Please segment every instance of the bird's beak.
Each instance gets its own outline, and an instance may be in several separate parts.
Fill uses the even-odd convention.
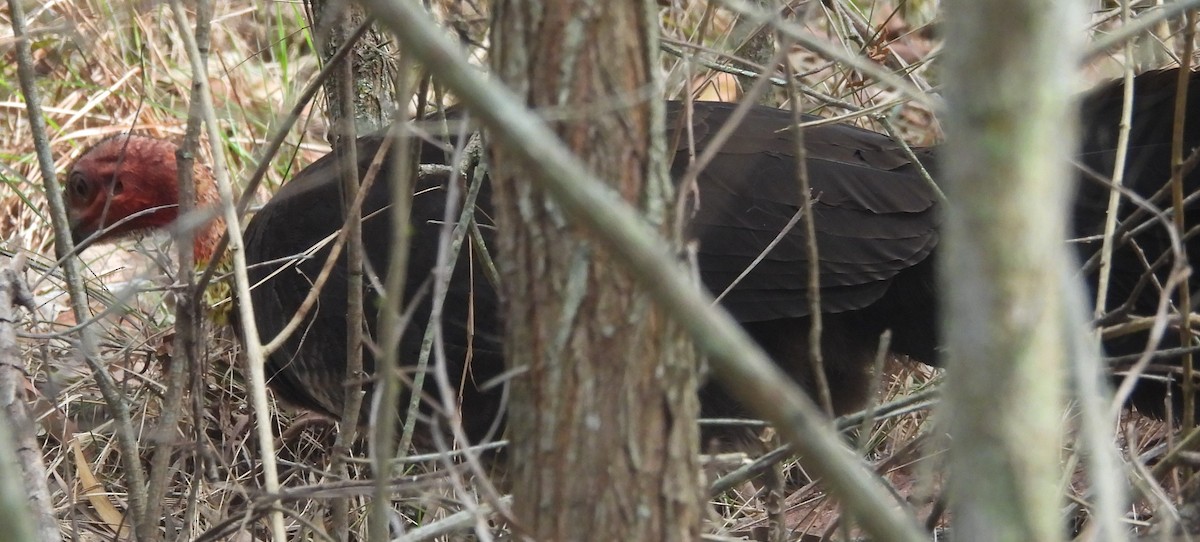
[[[89,227],[82,223],[80,218],[72,213],[68,213],[68,220],[71,238],[77,252],[83,249],[88,238],[94,234],[94,229]]]
[[[88,235],[82,226],[80,217],[69,208],[67,212],[68,223],[72,240],[77,243]]]

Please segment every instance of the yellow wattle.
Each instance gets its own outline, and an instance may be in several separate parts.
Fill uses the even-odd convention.
[[[225,326],[230,325],[232,312],[234,305],[232,298],[233,288],[231,281],[233,267],[229,258],[225,257],[216,263],[212,281],[205,290],[200,300],[207,311],[210,319],[216,326]],[[207,266],[208,262],[197,262],[197,269],[202,269]]]

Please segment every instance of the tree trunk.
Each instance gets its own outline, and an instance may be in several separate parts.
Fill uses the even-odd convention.
[[[394,79],[394,63],[384,36],[373,29],[369,29],[351,45],[355,49],[324,83],[327,99],[326,115],[329,121],[329,140],[340,159],[343,205],[347,215],[357,217],[348,223],[346,258],[346,301],[347,327],[346,376],[351,381],[362,378],[364,329],[363,266],[365,254],[362,242],[361,215],[353,215],[352,202],[356,197],[359,183],[355,140],[360,133],[373,132],[383,127],[395,113],[397,106]],[[353,35],[366,18],[360,7],[343,1],[307,0],[307,13],[322,60],[328,61]],[[336,455],[329,469],[340,479],[348,479],[349,473],[344,457],[348,456],[356,435],[364,392],[357,389],[347,394],[341,417],[343,424],[335,443]],[[343,540],[350,540],[350,500],[337,498],[332,505],[332,531]]]
[[[354,45],[354,52],[348,58],[352,63],[353,78],[351,84],[345,84],[337,72],[325,82],[324,86],[330,106],[324,109],[332,127],[336,127],[343,114],[340,107],[347,89],[352,93],[349,101],[353,104],[355,125],[360,133],[367,133],[383,128],[399,109],[394,78],[396,74],[395,57],[391,54],[390,37],[371,28]],[[351,32],[365,20],[365,15],[358,5],[338,0],[306,0],[308,19],[322,59],[329,59],[346,40]],[[340,10],[349,10],[348,21],[344,21],[338,15]]]
[[[527,535],[538,540],[697,540],[701,505],[697,451],[695,352],[681,331],[635,283],[634,277],[542,191],[522,176],[521,162],[497,145],[495,152],[494,198],[499,228],[497,251],[507,305],[506,357],[516,372],[509,412],[510,458],[515,514]],[[536,110],[556,116],[550,127],[602,178],[608,179],[625,200],[639,207],[662,232],[670,233],[671,187],[663,160],[662,103],[654,96],[657,21],[649,3],[574,0],[546,3],[530,0],[505,0],[495,4],[492,61],[498,75]]]
[[[54,513],[46,468],[37,439],[34,424],[30,416],[24,385],[27,381],[15,326],[21,321],[17,307],[22,306],[32,311],[33,299],[21,276],[23,270],[6,258],[0,259],[0,306],[0,525],[5,525],[5,539],[49,542],[61,540],[58,523]]]
[[[952,438],[950,496],[956,538],[975,540],[1060,540],[1065,533],[1061,510],[1063,415],[1068,345],[1084,331],[1066,326],[1068,310],[1083,311],[1082,306],[1068,306],[1078,285],[1066,281],[1072,274],[1066,240],[1067,205],[1072,191],[1069,158],[1076,148],[1072,100],[1083,18],[1075,3],[1028,0],[958,0],[946,3],[946,81],[948,103],[945,190],[949,201],[940,270],[945,286],[943,299],[949,371],[944,412]]]

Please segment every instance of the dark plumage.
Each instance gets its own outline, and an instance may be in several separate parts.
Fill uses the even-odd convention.
[[[1174,262],[1166,226],[1128,198],[1123,198],[1118,214],[1117,243],[1114,249],[1111,280],[1106,307],[1110,314],[1103,323],[1110,325],[1131,317],[1154,316],[1160,299],[1161,289]],[[1135,82],[1128,154],[1124,171],[1124,186],[1165,213],[1167,222],[1172,220],[1169,181],[1176,92],[1179,70],[1169,69],[1137,75]],[[1097,282],[1097,259],[1109,195],[1107,182],[1114,169],[1123,90],[1120,81],[1097,88],[1085,96],[1081,112],[1083,145],[1079,161],[1088,173],[1081,174],[1080,189],[1074,209],[1075,236],[1089,241],[1078,244],[1081,260],[1086,261],[1088,282],[1094,295]],[[1200,241],[1193,230],[1200,221],[1200,208],[1197,204],[1200,176],[1193,164],[1184,175],[1184,222],[1187,232],[1182,236],[1186,257],[1200,256]],[[1200,76],[1195,72],[1188,75],[1187,113],[1184,117],[1183,156],[1186,161],[1200,145],[1200,115],[1193,113],[1200,102]],[[1138,408],[1157,416],[1163,415],[1165,386],[1160,382],[1142,380],[1133,399]],[[1147,345],[1148,333],[1141,332],[1108,339],[1103,343],[1109,355],[1128,356],[1142,353]],[[1161,375],[1175,373],[1180,362],[1176,357],[1160,360],[1147,372]],[[1159,348],[1179,346],[1178,328],[1171,326]],[[1192,306],[1183,312],[1193,311],[1197,300],[1196,281],[1192,278]],[[1167,292],[1173,306],[1178,306],[1177,292]],[[1181,393],[1176,389],[1174,394],[1178,408]]]
[[[933,273],[939,222],[936,194],[895,142],[883,135],[845,125],[825,125],[805,130],[805,142],[818,236],[823,324],[822,347],[837,412],[847,412],[863,404],[881,332],[892,330],[891,352],[937,365],[938,297]],[[688,230],[699,242],[698,261],[704,285],[715,294],[721,293],[768,245],[800,208],[790,112],[755,106],[698,179],[699,205]],[[798,381],[811,389],[807,337],[809,310],[804,230],[796,226],[721,302],[759,344]],[[1132,151],[1126,170],[1126,185],[1148,198],[1166,178],[1175,73],[1174,69],[1138,77]],[[469,283],[475,297],[474,382],[484,381],[502,371],[499,322],[492,317],[498,304],[490,285],[477,276],[469,282],[460,263],[448,305],[449,326],[459,332],[446,340],[454,348],[467,344],[465,309]],[[1081,162],[1099,171],[1110,171],[1122,88],[1118,81],[1085,95],[1082,111],[1084,138]],[[1151,314],[1158,297],[1150,288],[1136,289],[1144,270],[1127,243],[1117,253],[1109,295],[1114,304],[1129,300],[1127,314]],[[679,142],[672,172],[678,178],[687,168],[690,151],[701,152],[735,108],[733,104],[696,103],[692,114],[696,149]],[[1077,236],[1100,234],[1108,191],[1101,183],[1082,182],[1073,220]],[[433,254],[433,226],[417,221],[407,297],[425,280]],[[1162,228],[1153,228],[1136,239],[1151,261],[1167,252]],[[711,387],[705,391],[704,409],[707,415],[733,414],[738,411],[723,393]],[[481,427],[490,424],[496,402],[483,395],[463,399]],[[1106,341],[1106,348],[1116,354],[1140,352],[1145,343],[1144,334]],[[1162,387],[1142,386],[1136,404],[1159,415]],[[413,207],[437,220],[443,203],[438,192],[419,196]],[[682,107],[674,102],[668,106],[668,129],[682,121]],[[379,141],[369,137],[360,141],[359,156],[371,156]],[[381,184],[369,200],[368,211],[389,200]],[[915,151],[925,167],[933,168],[936,149]],[[415,352],[419,326],[409,330],[406,352]],[[1186,138],[1191,147],[1200,137],[1192,116]],[[1121,218],[1139,215],[1126,201]],[[426,162],[442,162],[440,154],[425,151]],[[478,205],[489,206],[485,191]],[[1080,253],[1086,259],[1089,245],[1083,244]],[[338,368],[335,363],[330,377],[336,381]],[[1197,188],[1192,174],[1188,189]],[[282,248],[272,244],[273,256]],[[319,222],[337,224],[337,218]],[[380,270],[384,261],[372,262]]]
[[[293,259],[336,232],[344,222],[337,158],[332,153],[301,171],[255,215],[245,231],[246,257],[252,267],[251,279],[254,283],[284,269],[250,293],[260,334],[268,339],[280,331],[307,295],[330,251],[327,246],[306,259]],[[504,370],[496,292],[478,271],[472,272],[471,245],[466,242],[452,277],[443,324],[449,373],[456,386],[464,375],[468,382],[462,382],[465,428],[477,437],[491,425],[501,406],[499,389],[484,393],[478,387]],[[277,395],[296,405],[338,417],[348,388],[345,379],[347,269],[344,252],[303,327],[267,360],[267,374]],[[414,188],[408,280],[403,295],[404,303],[419,300],[415,321],[406,328],[400,349],[401,363],[415,367],[429,312],[431,271],[435,265],[446,197],[445,178],[436,176],[424,179]],[[371,184],[363,205],[363,243],[371,268],[382,276],[388,268],[393,227],[390,213],[384,208],[392,201],[388,182],[392,160],[386,159],[377,180]],[[357,147],[360,170],[363,179],[385,137],[380,133],[359,138]],[[377,337],[376,316],[381,300],[376,288],[367,288],[364,310],[371,337]],[[444,162],[441,151],[430,144],[421,159],[426,162]],[[475,213],[486,238],[490,238],[491,222],[486,213]],[[365,370],[373,372],[373,357],[369,348],[364,353]],[[480,207],[490,207],[487,185],[479,196]],[[471,373],[464,372],[464,360],[470,355]]]
[[[934,193],[887,137],[847,125],[828,125],[808,130],[806,136],[822,259],[823,306],[828,313],[824,346],[829,355],[834,396],[843,412],[861,404],[878,335],[886,328],[905,327],[913,356],[933,351],[931,325],[909,326],[916,320],[896,321],[900,313],[875,307],[903,304],[889,286],[925,260],[937,239]],[[789,131],[791,113],[757,106],[699,180],[699,207],[689,230],[699,241],[699,264],[704,285],[719,294],[772,240],[802,205],[794,172],[796,148]],[[800,382],[811,382],[805,345],[795,339],[806,336],[808,309],[803,228],[795,228],[722,302],[776,359],[781,359]],[[499,405],[499,391],[481,392],[476,386],[503,372],[496,290],[477,272],[471,273],[470,255],[464,252],[454,273],[446,305],[445,328],[452,379],[463,375],[462,361],[470,348],[472,375],[463,384],[464,423],[476,435],[491,425]],[[297,334],[268,361],[274,388],[283,397],[311,409],[336,415],[344,398],[344,265],[326,287],[305,334]],[[306,250],[341,226],[339,183],[333,182],[336,160],[330,155],[301,172],[256,215],[246,230],[247,256],[251,263],[276,261]],[[413,201],[413,229],[406,301],[421,292],[435,260],[445,192],[440,179],[419,187]],[[281,329],[317,274],[327,251],[323,250],[252,292],[260,332],[269,337]],[[385,271],[392,226],[385,212],[364,222],[364,240],[374,270]],[[736,106],[697,102],[694,110],[696,151],[700,151]],[[409,366],[418,354],[425,321],[419,319],[405,331],[401,357]],[[392,201],[386,182],[374,183],[366,200],[363,213],[368,216]],[[383,140],[379,134],[359,138],[357,152],[363,174]],[[490,227],[487,183],[478,200],[477,221]],[[715,395],[706,402],[709,413],[729,413],[728,400]],[[421,158],[427,162],[444,163],[442,153],[427,144]],[[366,321],[373,323],[378,300],[374,290],[368,292]],[[679,174],[687,166],[688,148],[679,148],[674,171]],[[251,279],[263,279],[274,270],[260,265]],[[668,117],[674,123],[682,113],[678,104],[671,104]],[[932,288],[928,272],[912,284]],[[429,311],[426,294],[416,315]]]
[[[799,194],[790,112],[755,106],[698,179],[699,206],[689,222],[689,233],[698,240],[700,276],[708,289],[718,295],[763,251],[796,213],[805,197],[813,197],[818,244],[823,325],[822,348],[837,411],[844,412],[862,405],[881,332],[892,330],[891,351],[928,363],[937,363],[938,298],[933,274],[939,224],[937,197],[896,143],[885,136],[842,124],[806,128],[804,140],[812,194]],[[326,247],[299,261],[288,261],[332,235],[343,223],[336,159],[330,155],[299,173],[253,218],[246,231],[246,255],[254,267],[252,279],[265,281],[252,292],[260,334],[270,338],[284,325],[309,290],[328,252]],[[813,382],[808,360],[808,266],[803,227],[796,227],[723,298],[722,304],[778,363],[803,385]],[[453,272],[444,320],[449,375],[462,392],[464,426],[477,439],[500,416],[501,388],[479,388],[504,372],[497,293],[472,260],[478,248],[467,242]],[[345,375],[345,263],[336,269],[304,327],[267,361],[271,386],[282,399],[336,417],[348,387]],[[1130,156],[1125,184],[1147,198],[1166,180],[1174,70],[1139,76]],[[425,286],[434,265],[445,200],[445,178],[425,178],[413,198],[411,253],[404,299],[420,302],[401,344],[401,364],[410,368],[417,358],[430,300]],[[1099,172],[1110,173],[1121,90],[1119,82],[1087,94],[1082,112],[1085,137],[1080,161]],[[393,227],[388,213],[375,213],[392,201],[386,181],[391,161],[387,159],[364,204],[364,239],[372,270],[385,272]],[[1115,256],[1110,309],[1130,300],[1118,314],[1151,314],[1158,298],[1152,287],[1137,288],[1145,266],[1125,244]],[[677,146],[672,172],[677,178],[686,170],[692,151],[701,152],[736,106],[696,102],[692,115],[696,149]],[[1109,191],[1101,183],[1082,182],[1074,217],[1075,234],[1083,236],[1099,234]],[[1135,239],[1152,263],[1167,251],[1162,227],[1140,229]],[[737,413],[730,400],[710,386],[703,397],[706,415]],[[384,139],[376,133],[356,142],[361,176]],[[485,182],[474,214],[488,240],[491,230],[489,189]],[[1140,352],[1145,337],[1132,336],[1105,342],[1114,353]],[[367,289],[366,320],[371,336],[378,336],[375,321],[380,292]],[[441,148],[428,143],[420,149],[422,163],[446,163]],[[1200,142],[1200,117],[1188,117],[1187,149]],[[1125,202],[1120,217],[1128,230],[1141,213]],[[680,104],[668,105],[669,131],[684,120]],[[924,167],[933,167],[933,149],[915,151]],[[114,176],[84,171],[76,178],[104,182]],[[145,166],[114,174],[128,185]],[[1162,388],[1144,393],[1145,404],[1161,403]],[[1188,173],[1188,194],[1197,189],[1197,175]],[[79,223],[77,232],[98,231],[94,225]],[[92,200],[79,202],[81,209],[100,209]],[[1094,247],[1081,244],[1084,259]],[[366,349],[366,364],[372,367],[371,348]],[[79,193],[106,194],[95,187]],[[1189,253],[1200,249],[1189,237]]]
[[[829,124],[805,129],[804,139],[820,262],[823,355],[836,412],[842,413],[859,408],[865,400],[880,337],[885,328],[893,331],[892,351],[923,360],[935,360],[936,301],[930,255],[938,241],[937,195],[897,143],[886,136],[847,125]],[[709,165],[698,175],[699,207],[689,230],[699,241],[698,264],[703,284],[717,296],[746,269],[786,226],[802,206],[796,175],[796,146],[790,112],[755,106]],[[808,260],[804,228],[798,224],[720,302],[759,344],[797,380],[811,390],[814,382],[809,360]],[[693,127],[698,155],[736,107],[732,104],[700,103],[694,105]],[[712,386],[705,391],[705,414],[736,414],[732,401]],[[671,171],[678,179],[688,167],[689,150],[682,143]],[[679,105],[670,104],[668,127],[682,117]],[[928,151],[917,151],[920,157],[930,158]]]

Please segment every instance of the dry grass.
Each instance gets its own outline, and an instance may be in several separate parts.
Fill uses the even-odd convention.
[[[184,127],[191,73],[166,4],[89,1],[52,4],[30,13],[30,29],[48,31],[34,46],[57,168],[60,173],[90,144],[105,136],[126,131],[179,139]],[[66,337],[51,335],[74,323],[58,276],[51,274],[33,284],[40,308],[25,331],[46,336],[25,341],[32,394],[36,397],[57,513],[65,533],[87,541],[128,537],[128,526],[122,526],[125,488],[110,417],[89,374]],[[317,69],[300,4],[235,2],[216,5],[210,78],[228,156],[235,171],[246,170],[270,125],[289,106]],[[167,526],[187,526],[192,537],[244,514],[261,481],[241,374],[236,368],[237,346],[226,329],[210,329],[202,357],[207,363],[200,401],[192,401],[174,435],[182,439],[166,504]],[[173,305],[170,290],[174,268],[160,235],[113,246],[101,246],[85,251],[96,312],[115,303],[123,307],[98,323],[100,351],[129,398],[140,443],[150,443],[165,387],[164,365],[171,360]],[[4,162],[3,220],[0,225],[6,249],[31,252],[35,271],[52,267],[52,240],[21,95],[6,83],[0,108],[0,161]],[[310,484],[320,479],[308,466],[325,466],[330,442],[313,441],[314,432],[285,443],[279,459],[294,465],[283,472],[289,487]],[[269,173],[268,186],[278,185],[288,168],[300,167],[323,154],[321,116],[309,115],[292,137],[292,151]],[[1,79],[16,82],[10,49]],[[278,435],[293,424],[287,416],[279,418]]]
[[[0,175],[6,186],[0,193],[0,249],[32,253],[38,311],[22,327],[33,336],[24,340],[31,396],[36,399],[45,460],[63,534],[80,541],[130,538],[123,521],[126,488],[107,410],[67,336],[54,335],[73,324],[59,277],[53,273],[52,243],[38,171],[4,30],[0,33]],[[150,2],[83,0],[76,2],[50,2],[32,9],[30,27],[40,33],[34,48],[59,173],[93,141],[124,130],[178,138],[185,122],[191,73],[166,5]],[[180,441],[164,521],[167,528],[232,540],[262,539],[265,528],[253,506],[261,481],[236,344],[225,329],[210,329],[205,345],[202,394],[192,396],[173,437]],[[233,172],[246,171],[263,136],[318,69],[299,3],[217,2],[210,79]],[[163,389],[164,365],[172,359],[171,265],[161,239],[150,238],[117,247],[97,247],[85,252],[96,310],[115,304],[124,306],[100,321],[100,350],[130,399],[140,442],[151,443]],[[791,458],[780,466],[774,482],[743,483],[714,499],[709,531],[722,535],[756,537],[770,528],[773,511],[794,537],[834,532],[840,526],[840,510]],[[331,496],[351,496],[354,533],[362,533],[368,486],[324,483],[333,441],[331,426],[294,417],[286,411],[276,416],[288,524],[294,539],[321,540]],[[881,420],[856,437],[864,454],[922,516],[930,515],[940,488],[941,459],[937,444],[922,442],[932,426],[924,409]],[[805,21],[814,32],[864,52],[889,67],[907,66],[913,81],[929,87],[927,62],[938,44],[916,21],[926,22],[929,2],[909,2],[923,7],[901,15],[879,2],[865,17],[886,31],[862,46],[834,12],[812,13]],[[826,95],[864,108],[901,105],[893,119],[900,133],[914,145],[933,144],[940,136],[930,110],[912,105],[798,47],[789,58],[814,89]],[[705,48],[704,59],[714,61],[733,48],[727,38],[738,26],[728,13],[717,12],[707,19],[702,2],[678,2],[664,14],[666,38]],[[416,467],[394,495],[398,517],[406,527],[428,523],[456,509],[455,494],[438,474]],[[678,98],[690,89],[703,98],[737,99],[740,89],[735,77],[694,66],[686,69],[668,54],[669,94]],[[320,114],[310,113],[290,141],[303,150],[280,159],[267,180],[271,186],[321,153],[324,126]],[[926,387],[932,374],[907,364],[888,368],[884,395],[888,400]],[[1169,432],[1162,425],[1135,417],[1127,424],[1138,437],[1126,447],[1132,457],[1158,444]],[[442,15],[486,43],[478,14],[448,1],[440,7]],[[847,115],[847,108],[824,104],[817,111],[824,116]],[[1110,76],[1113,59],[1105,58],[1093,71]],[[870,117],[857,117],[854,122],[883,131]],[[9,29],[7,12],[0,8],[1,27]],[[366,469],[356,462],[352,468],[366,480]],[[1084,488],[1071,486],[1071,493],[1081,497]],[[772,486],[783,494],[769,497]]]

